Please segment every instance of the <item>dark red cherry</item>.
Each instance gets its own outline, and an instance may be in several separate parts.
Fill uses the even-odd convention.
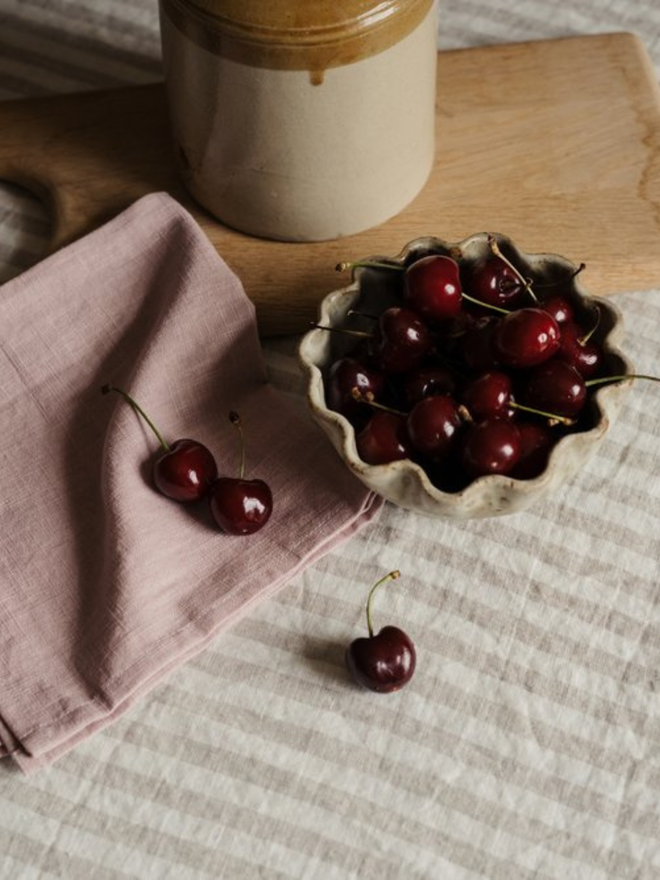
[[[431,336],[425,323],[411,309],[394,306],[383,311],[379,318],[377,333],[370,342],[370,352],[378,367],[388,374],[397,374],[407,372],[418,367],[431,347]]]
[[[158,456],[153,465],[153,479],[158,490],[171,499],[183,502],[189,502],[198,500],[207,494],[212,483],[217,476],[217,467],[214,457],[207,447],[192,439],[179,439],[169,444],[168,449]]]
[[[382,628],[376,635],[354,639],[348,648],[346,660],[348,668],[356,681],[365,688],[380,693],[390,693],[400,689],[413,677],[416,664],[416,656],[414,644],[405,632],[397,627],[389,625]]]
[[[238,478],[222,477],[214,481],[209,493],[209,505],[212,516],[219,527],[228,534],[245,536],[260,530],[269,521],[273,508],[273,499],[271,490],[267,483],[260,479],[246,479],[244,475],[245,465],[245,447],[240,417],[233,411],[229,416],[230,421],[238,431],[240,436],[240,463]]]
[[[509,406],[511,400],[512,386],[510,377],[505,372],[493,370],[482,374],[470,382],[466,387],[462,396],[463,401],[475,421],[499,417],[506,418],[512,413]]]
[[[161,493],[174,500],[181,502],[190,502],[198,500],[207,493],[211,484],[217,476],[217,468],[215,460],[208,448],[196,440],[184,438],[168,443],[158,429],[137,402],[126,392],[116,386],[104,385],[101,392],[105,394],[112,392],[117,393],[126,400],[150,428],[158,440],[162,451],[155,459],[153,467],[153,477],[155,486]]]
[[[557,351],[560,345],[560,333],[559,326],[553,317],[541,308],[530,307],[516,310],[503,317],[498,325],[494,338],[495,349],[500,360],[505,365],[516,368],[527,368],[535,366],[551,358]]]
[[[469,427],[464,438],[462,459],[464,468],[470,476],[475,477],[492,474],[508,474],[515,466],[520,456],[520,435],[517,427],[512,421],[501,419],[488,419]]]
[[[554,358],[530,372],[523,388],[523,402],[529,406],[571,419],[579,415],[586,402],[587,392],[584,379],[572,365],[558,358]]]
[[[510,475],[518,479],[531,479],[540,475],[546,468],[550,451],[555,443],[555,439],[552,432],[546,425],[539,422],[525,421],[518,421],[517,425],[520,436],[520,456]]]
[[[411,447],[407,432],[405,415],[380,410],[375,412],[368,422],[356,436],[356,444],[358,453],[361,459],[369,464],[382,464],[397,460],[408,458],[411,451]]]
[[[456,389],[456,378],[450,369],[442,366],[431,366],[420,368],[404,376],[404,393],[407,403],[411,408],[416,403],[426,397],[444,394],[453,394]]]
[[[329,408],[344,415],[349,419],[353,418],[364,411],[364,406],[356,400],[353,392],[356,387],[361,394],[372,394],[375,399],[380,399],[384,389],[384,379],[381,374],[365,366],[356,359],[351,357],[345,357],[333,363],[330,369],[326,383],[327,403]]]
[[[559,294],[555,294],[543,300],[539,305],[541,309],[549,313],[555,320],[558,324],[563,325],[574,320],[574,310],[570,301],[565,297]]]
[[[346,664],[354,679],[365,688],[380,693],[390,693],[398,690],[410,681],[416,669],[416,650],[410,637],[401,629],[391,625],[383,627],[378,633],[374,634],[371,618],[371,605],[373,594],[382,583],[399,577],[399,572],[395,571],[388,574],[374,585],[369,594],[366,611],[369,637],[357,638],[351,642],[346,651]]]
[[[509,309],[518,307],[528,301],[528,295],[524,284],[518,274],[500,258],[494,255],[477,261],[473,266],[465,270],[465,278],[464,283],[466,293],[483,303],[502,308]]]
[[[407,305],[415,311],[425,320],[431,322],[445,321],[458,315],[461,309],[461,289],[458,264],[450,257],[443,255],[430,255],[417,260],[408,267],[405,274],[405,286],[404,299]]]
[[[584,379],[590,379],[599,373],[604,363],[604,354],[601,346],[591,340],[582,340],[581,331],[577,324],[570,322],[562,326],[562,337],[558,357],[577,369]]]
[[[462,425],[462,421],[455,401],[447,395],[426,397],[414,405],[407,418],[407,430],[410,441],[418,452],[436,459],[446,455],[455,442]]]
[[[224,532],[234,535],[249,535],[261,529],[270,518],[273,507],[272,493],[267,483],[259,479],[245,479],[222,477],[213,482],[209,495],[209,504],[212,515],[216,523]]]

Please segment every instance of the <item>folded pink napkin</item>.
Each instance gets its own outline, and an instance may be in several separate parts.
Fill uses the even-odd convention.
[[[26,772],[50,762],[120,714],[134,698],[199,650],[254,602],[268,596],[308,564],[373,518],[381,503],[350,475],[314,423],[299,414],[267,383],[252,306],[240,284],[187,213],[167,195],[146,196],[107,225],[42,262],[0,289],[0,413],[0,482],[2,489],[0,520],[0,743]],[[99,393],[106,381],[130,391],[170,441],[186,436],[198,439],[213,451],[222,474],[237,475],[239,460],[238,434],[227,418],[230,409],[240,412],[246,438],[247,476],[267,480],[275,497],[272,518],[261,531],[244,538],[218,532],[203,501],[190,508],[161,496],[150,483],[150,462],[159,446],[150,431],[124,399]]]

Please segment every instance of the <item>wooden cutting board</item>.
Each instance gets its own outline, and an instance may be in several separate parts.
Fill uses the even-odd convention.
[[[177,182],[171,153],[163,84],[0,103],[0,177],[25,185],[48,202],[53,218],[52,251],[108,219],[145,193],[168,190],[193,212],[215,247],[238,274],[257,309],[262,335],[303,332],[316,314],[318,300],[345,281],[334,272],[336,262],[374,254],[395,254],[408,239],[432,234],[454,242],[478,230],[509,234],[525,251],[553,251],[588,265],[583,279],[593,293],[602,294],[660,286],[660,94],[653,69],[641,41],[629,34],[614,34],[444,52],[439,54],[437,98],[437,153],[434,171],[424,191],[399,216],[367,232],[335,241],[311,244],[268,242],[229,230],[191,203]]]

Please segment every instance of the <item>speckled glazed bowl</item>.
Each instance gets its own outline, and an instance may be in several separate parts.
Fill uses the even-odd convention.
[[[407,459],[378,465],[366,464],[358,455],[354,428],[344,416],[327,408],[323,378],[331,364],[350,350],[351,337],[314,328],[304,336],[299,347],[299,359],[306,379],[308,401],[313,417],[325,432],[348,467],[364,484],[391,502],[424,515],[461,519],[500,515],[519,511],[561,487],[584,465],[600,444],[617,414],[630,383],[624,381],[595,387],[590,394],[590,417],[585,429],[562,437],[553,447],[545,470],[538,477],[523,480],[500,475],[481,476],[459,491],[447,493],[433,484],[421,466]],[[550,283],[560,278],[569,279],[561,293],[569,297],[578,313],[584,314],[598,304],[600,319],[593,338],[604,347],[609,375],[633,374],[633,367],[617,347],[622,336],[622,316],[610,300],[589,296],[581,282],[581,274],[571,278],[576,266],[556,254],[524,254],[505,236],[495,235],[498,245],[524,274],[534,278],[536,284]],[[395,294],[382,289],[382,269],[378,280],[374,269],[356,268],[350,284],[327,295],[321,304],[319,324],[331,327],[356,326],[354,317],[348,317],[349,310],[379,311],[394,303]],[[366,259],[393,262],[406,266],[416,258],[432,253],[448,254],[467,263],[484,258],[489,252],[488,235],[481,232],[455,244],[430,237],[417,239],[407,244],[396,257],[374,256]]]

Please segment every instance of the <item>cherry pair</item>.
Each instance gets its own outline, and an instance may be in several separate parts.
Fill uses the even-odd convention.
[[[240,464],[238,478],[220,477],[214,457],[207,447],[198,441],[186,438],[169,443],[137,402],[125,391],[115,386],[104,385],[101,393],[116,392],[124,398],[148,425],[158,440],[161,450],[154,460],[153,469],[154,484],[161,493],[169,498],[182,503],[194,502],[206,497],[214,520],[221,530],[229,534],[242,535],[252,534],[264,526],[272,514],[273,502],[270,487],[261,479],[245,479],[245,445],[240,417],[236,412],[230,412],[229,419],[240,434]]]

